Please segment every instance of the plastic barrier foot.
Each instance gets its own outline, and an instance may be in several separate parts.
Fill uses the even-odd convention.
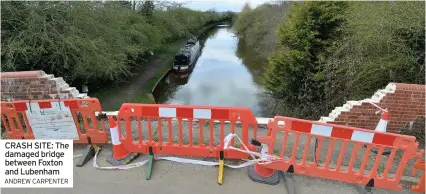
[[[148,164],[146,174],[146,180],[150,180],[152,173],[152,171],[155,161],[154,155],[149,155]]]
[[[424,194],[425,190],[425,173],[423,173],[418,184],[419,185],[416,185],[412,186],[412,191],[417,192],[423,192]]]
[[[293,176],[293,173],[292,173],[281,171],[281,174],[286,187],[287,193],[290,194],[296,194],[296,189]]]
[[[356,190],[357,188],[358,193],[363,194],[372,194],[372,189],[374,186],[374,179],[371,179],[365,186],[355,185]]]
[[[114,166],[124,165],[128,164],[140,154],[137,153],[131,153],[123,159],[119,160],[114,159],[112,154],[108,157],[106,159],[107,162]]]
[[[95,145],[88,145],[85,151],[84,152],[81,156],[76,165],[77,167],[81,167],[83,166],[94,157],[95,153],[98,151],[98,147]]]
[[[270,169],[267,169],[263,167],[258,164],[253,165],[255,166],[249,166],[249,177],[252,181],[265,184],[274,185],[278,184],[280,181],[280,177],[278,171]],[[270,171],[272,172],[267,172],[271,175],[262,175],[258,173],[261,171]]]

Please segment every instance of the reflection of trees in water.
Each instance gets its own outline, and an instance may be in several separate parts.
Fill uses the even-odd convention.
[[[304,104],[295,105],[297,104],[286,104],[283,99],[280,99],[274,98],[270,95],[265,92],[261,93],[259,93],[258,96],[259,105],[261,108],[262,113],[262,117],[268,117],[272,118],[277,115],[291,117],[302,118],[301,116],[303,112],[301,112],[301,106],[303,109]],[[319,118],[316,117],[305,117],[305,119],[310,119],[314,120]]]
[[[165,79],[160,82],[153,94],[155,99],[157,103],[164,103],[168,101],[180,88],[188,83],[191,72],[189,72],[185,74],[179,74],[172,72],[170,72],[166,77]]]
[[[262,85],[261,81],[261,77],[267,64],[267,59],[263,58],[256,52],[252,48],[248,47],[244,39],[239,38],[236,53],[237,57],[241,59],[242,63],[246,66],[248,70],[252,75],[254,80],[258,85]],[[265,92],[263,87],[260,92],[257,94],[258,104],[262,117],[273,117],[276,115],[280,115],[280,110],[282,110],[282,100],[273,98]]]
[[[254,80],[257,84],[262,85],[261,81],[261,77],[266,67],[268,62],[265,58],[261,57],[259,53],[255,52],[251,47],[247,46],[245,40],[240,38],[238,42],[238,46],[236,51],[236,55],[242,60],[242,62],[253,76]],[[285,104],[283,100],[281,99],[274,98],[267,93],[263,88],[262,90],[257,96],[262,117],[273,117],[277,115],[288,116],[293,116],[297,117],[299,113],[297,107],[293,105],[289,105]]]
[[[263,58],[251,48],[247,46],[244,39],[240,38],[239,37],[236,53],[237,57],[241,59],[243,64],[245,65],[253,76],[254,79],[257,84],[261,84],[260,80],[265,68],[267,64],[267,60]]]
[[[204,34],[200,35],[199,39],[200,41],[200,43],[203,47],[205,42],[205,41],[210,38],[214,38],[217,34],[217,31],[222,27],[215,27],[211,29],[206,31]]]

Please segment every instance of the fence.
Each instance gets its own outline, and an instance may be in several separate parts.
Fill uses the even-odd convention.
[[[265,168],[287,171],[291,168],[295,173],[364,185],[374,187],[400,190],[402,187],[399,183],[408,160],[416,157],[418,144],[415,140],[415,137],[395,134],[391,133],[383,133],[370,130],[330,124],[312,121],[276,116],[273,120],[269,122],[268,127],[271,131],[269,136],[261,137],[257,140],[264,144],[268,145],[268,153],[272,155],[274,148],[280,149],[279,154],[282,160],[275,161],[269,164],[264,165]],[[307,160],[308,158],[310,141],[318,138],[318,146],[313,154],[319,156],[326,141],[329,141],[324,163],[320,164],[316,159],[311,162]],[[394,159],[397,152],[402,152],[402,158],[394,176],[390,177],[390,170]],[[379,164],[381,164],[381,157],[386,148],[391,150],[391,151],[382,174],[378,172]],[[343,159],[346,153],[350,153],[349,162],[346,169],[342,168]],[[370,155],[373,148],[378,149],[377,153],[371,159]],[[357,157],[360,164],[359,169],[353,168]],[[333,168],[331,164],[331,159],[337,157],[337,161]],[[365,146],[365,152],[359,156],[358,151]],[[278,139],[279,131],[283,133],[283,139]],[[297,158],[297,153],[304,153],[301,157]],[[333,149],[337,149],[338,156],[334,154]],[[286,146],[292,146],[291,150],[286,150]],[[289,141],[290,136],[294,137],[294,141]],[[277,123],[285,123],[281,127]],[[301,144],[301,139],[306,139]],[[334,146],[338,144],[339,142],[341,146]],[[301,148],[302,152],[297,151]]]
[[[103,144],[108,142],[108,135],[105,130],[104,121],[99,124],[96,120],[95,112],[102,112],[102,110],[98,99],[94,98],[90,98],[86,99],[67,99],[61,100],[57,99],[47,100],[25,100],[9,102],[1,102],[2,115],[2,119],[9,139],[35,139],[33,131],[28,119],[27,114],[35,111],[55,109],[61,109],[68,110],[71,112],[79,138],[73,142],[75,143],[82,144],[94,143],[99,144]]]
[[[235,159],[242,159],[249,158],[248,154],[236,150],[224,149],[224,138],[229,133],[239,134],[243,144],[247,146],[249,150],[254,151],[256,146],[249,144],[251,138],[256,139],[261,143],[267,145],[267,154],[278,154],[280,158],[262,166],[268,169],[290,171],[300,174],[381,188],[397,190],[401,189],[400,181],[409,159],[418,158],[416,168],[424,171],[424,161],[420,160],[422,153],[417,153],[418,144],[415,137],[390,133],[384,133],[370,130],[277,116],[272,120],[268,122],[268,135],[258,138],[257,120],[248,108],[147,104],[125,103],[121,107],[117,115],[118,125],[118,134],[112,132],[113,139],[119,139],[125,149],[129,152],[186,156],[211,157],[220,158],[222,168],[224,158]],[[34,126],[30,125],[28,116],[36,112],[42,112],[55,109],[65,110],[71,113],[71,125],[77,129],[78,136],[73,142],[80,144],[103,144],[108,142],[108,135],[105,129],[104,120],[96,121],[96,115],[102,111],[99,101],[94,98],[85,99],[45,100],[1,102],[2,118],[9,139],[35,139]],[[413,191],[424,192],[424,172],[417,186],[413,187]],[[400,156],[398,167],[392,173],[392,165]],[[390,150],[390,154],[384,162],[382,154]],[[86,156],[93,156],[93,152],[96,148],[91,147]],[[317,141],[318,145],[311,149],[312,141]],[[85,156],[84,163],[91,159]],[[231,146],[238,147],[232,140]],[[314,159],[308,158],[313,152]],[[347,165],[344,164],[347,159]]]
[[[186,156],[215,157],[219,158],[221,150],[223,152],[223,140],[225,136],[224,124],[228,121],[231,125],[231,133],[236,133],[235,126],[238,122],[241,126],[242,139],[245,144],[249,144],[249,135],[250,131],[255,138],[257,135],[257,123],[255,118],[250,110],[246,108],[220,107],[198,106],[167,105],[151,104],[138,104],[126,103],[121,106],[117,118],[120,123],[119,128],[121,138],[120,140],[130,152],[149,153],[150,146],[154,153]],[[239,159],[249,157],[246,154],[231,150],[226,150],[224,154],[225,158],[232,158]],[[214,121],[219,121],[220,131],[214,131]],[[209,127],[208,134],[204,134],[203,126]],[[183,133],[189,134],[185,143]],[[194,126],[195,119],[199,122],[198,126]],[[207,136],[209,143],[203,143]],[[183,129],[184,122],[189,128]],[[177,125],[177,131],[173,129],[173,125]],[[250,125],[254,128],[252,131],[248,129]],[[254,150],[254,146],[250,145],[249,149]],[[156,130],[151,126],[156,125]],[[198,130],[199,134],[193,133]]]

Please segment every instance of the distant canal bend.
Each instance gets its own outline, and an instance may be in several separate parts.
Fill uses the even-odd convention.
[[[201,53],[192,72],[186,73],[171,73],[161,81],[155,89],[153,93],[156,102],[163,104],[200,105],[217,106],[226,106],[247,107],[251,109],[255,116],[264,117],[270,117],[274,115],[265,105],[266,101],[263,88],[258,81],[264,67],[265,62],[261,63],[253,56],[245,56],[252,54],[246,49],[239,45],[239,39],[233,31],[231,27],[222,25],[210,30],[205,36],[200,39],[201,47]],[[243,60],[240,56],[244,56]]]

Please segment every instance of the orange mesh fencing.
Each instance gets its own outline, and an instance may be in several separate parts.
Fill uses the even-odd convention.
[[[416,141],[415,137],[389,133],[378,132],[371,130],[331,124],[292,118],[277,116],[268,123],[269,132],[268,136],[258,138],[258,141],[268,145],[268,154],[279,154],[282,159],[273,162],[269,164],[263,165],[267,168],[286,171],[292,166],[295,173],[300,174],[375,187],[396,190],[401,190],[400,180],[406,167],[408,160],[415,158],[418,145]],[[399,164],[394,174],[390,171],[394,161],[399,160]],[[381,154],[390,149],[391,151],[387,161],[381,161],[386,158]],[[323,156],[322,162],[310,158],[312,156],[321,156],[321,152]],[[318,138],[318,145],[315,149],[314,142]]]
[[[224,151],[224,157],[239,159],[248,157],[248,155],[243,153],[232,150],[223,150],[223,144],[224,137],[228,134],[226,130],[233,133],[240,133],[243,141],[252,151],[256,148],[249,144],[249,134],[256,138],[257,132],[257,122],[250,109],[246,108],[199,106],[168,105],[158,104],[145,104],[125,103],[121,107],[117,116],[119,124],[120,140],[130,152],[148,153],[150,146],[155,154],[165,154],[187,156],[212,157],[219,157],[220,151]],[[230,123],[230,129],[225,130],[225,123]],[[237,125],[241,126],[241,131],[236,130]],[[249,125],[254,128],[251,131]],[[235,145],[233,141],[231,145]]]
[[[9,102],[1,102],[1,107],[2,121],[9,139],[34,139],[34,135],[31,127],[28,121],[26,111],[31,111],[29,105],[34,106],[38,106],[38,108],[43,109],[52,108],[54,103],[59,103],[59,106],[64,106],[69,108],[72,114],[77,130],[79,136],[79,140],[74,140],[74,143],[85,144],[89,143],[89,137],[91,142],[92,143],[103,144],[108,142],[108,135],[105,129],[103,119],[99,125],[95,115],[96,112],[102,112],[100,102],[95,98],[88,98],[84,99],[62,99],[40,100],[25,100]]]

